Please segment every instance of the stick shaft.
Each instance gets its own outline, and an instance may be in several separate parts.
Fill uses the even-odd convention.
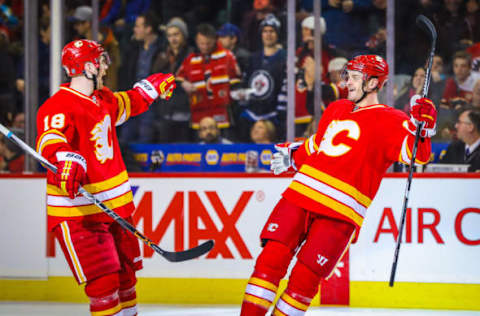
[[[213,246],[213,241],[208,241],[196,247],[180,252],[169,252],[164,250],[159,247],[151,240],[140,232],[131,224],[105,205],[92,194],[80,186],[79,191],[83,196],[98,207],[125,229],[130,232],[152,249],[170,261],[182,261],[195,258],[209,251]],[[19,138],[4,126],[0,123],[0,132],[19,146],[51,171],[56,173],[57,167],[51,163]]]

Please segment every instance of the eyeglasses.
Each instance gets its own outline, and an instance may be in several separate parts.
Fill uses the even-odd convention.
[[[471,122],[467,121],[456,120],[458,121],[455,123],[460,124],[473,124]]]

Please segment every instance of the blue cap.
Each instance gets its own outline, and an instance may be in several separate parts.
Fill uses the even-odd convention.
[[[229,23],[224,23],[217,32],[217,35],[220,36],[236,36],[238,39],[240,36],[240,30],[236,25]]]

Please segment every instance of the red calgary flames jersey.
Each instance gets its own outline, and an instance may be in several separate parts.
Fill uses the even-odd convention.
[[[63,85],[58,92],[45,102],[40,108],[37,115],[37,151],[51,162],[56,162],[56,152],[63,151],[75,152],[80,154],[87,160],[87,182],[82,186],[122,217],[130,216],[134,209],[133,198],[126,170],[120,151],[115,127],[123,123],[131,116],[139,114],[148,109],[148,103],[134,90],[113,93],[106,88],[97,91],[90,97]],[[83,196],[78,196],[73,200],[69,198],[67,193],[56,186],[53,179],[54,174],[49,171],[47,177],[47,209],[49,230],[65,219],[83,219],[107,222],[112,220],[107,215]]]
[[[240,83],[240,70],[237,64],[235,56],[228,50],[223,48],[218,43],[215,49],[210,55],[203,55],[199,53],[191,53],[183,62],[176,75],[176,79],[180,82],[187,80],[192,83],[195,89],[190,95],[190,100],[192,128],[198,129],[200,120],[206,116],[210,116],[216,120],[219,128],[226,128],[230,127],[229,108],[231,102],[230,91],[230,86]]]
[[[409,164],[415,136],[408,131],[409,118],[402,112],[382,104],[371,105],[354,110],[354,103],[347,100],[340,100],[331,104],[324,113],[319,123],[318,132],[303,143],[293,154],[294,167],[298,170],[289,186],[283,195],[286,199],[299,206],[310,211],[341,219],[353,223],[357,228],[357,236],[367,211],[379,187],[382,178],[388,167],[395,161]],[[419,141],[416,162],[421,164],[428,162],[431,149],[429,138]]]

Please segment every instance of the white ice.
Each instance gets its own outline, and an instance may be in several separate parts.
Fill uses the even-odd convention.
[[[305,316],[350,316],[354,315],[367,316],[425,316],[480,316],[480,311],[434,310],[406,309],[381,309],[359,308],[324,307],[320,308],[316,307],[309,310]],[[89,315],[87,304],[71,304],[40,302],[0,302],[0,316],[55,316],[59,315],[78,316],[82,316]],[[226,316],[239,316],[239,306],[232,307],[228,306],[222,307],[200,306],[173,306],[159,305],[139,304],[139,315],[144,316],[215,316],[219,315]]]

